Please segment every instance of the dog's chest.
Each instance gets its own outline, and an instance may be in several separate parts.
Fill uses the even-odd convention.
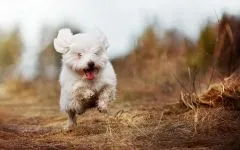
[[[104,82],[101,82],[101,80],[96,80],[98,81],[92,82],[87,83],[87,86],[92,89],[97,91],[98,92],[101,90],[104,85]]]

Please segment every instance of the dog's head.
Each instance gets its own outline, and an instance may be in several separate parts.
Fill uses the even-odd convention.
[[[94,80],[105,66],[108,60],[107,51],[108,46],[108,42],[104,34],[98,29],[96,29],[88,33],[81,33],[73,35],[70,29],[62,29],[60,30],[59,30],[57,38],[54,39],[54,46],[57,52],[62,53],[62,62],[65,64],[75,72],[79,74],[80,75],[82,79],[90,80]]]

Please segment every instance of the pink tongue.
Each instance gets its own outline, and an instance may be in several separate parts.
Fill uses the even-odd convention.
[[[94,71],[87,71],[89,72],[85,72],[87,80],[88,79],[89,80],[93,80],[95,76],[95,75]]]

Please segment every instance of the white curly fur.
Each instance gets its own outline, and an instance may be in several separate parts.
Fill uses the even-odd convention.
[[[108,104],[111,101],[115,98],[116,84],[116,76],[113,68],[108,58],[107,54],[108,42],[104,34],[98,29],[92,31],[87,33],[81,33],[73,35],[69,29],[61,29],[58,34],[58,35],[54,40],[54,46],[57,52],[62,53],[62,68],[60,76],[61,93],[60,98],[60,109],[68,114],[69,121],[66,127],[67,130],[71,129],[76,123],[76,114],[80,114],[84,112],[88,108],[87,104],[91,102],[95,102],[100,112],[106,112]],[[94,62],[96,68],[94,72],[94,78],[90,80],[87,77],[85,70],[89,67],[88,65],[89,61]]]

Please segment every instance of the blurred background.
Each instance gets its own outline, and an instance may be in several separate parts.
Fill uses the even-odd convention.
[[[0,78],[2,83],[5,79],[17,78],[26,81],[31,81],[40,78],[52,80],[56,80],[60,69],[60,56],[53,50],[52,41],[60,27],[66,27],[70,28],[76,33],[83,32],[96,26],[103,30],[107,36],[111,45],[109,51],[110,58],[115,61],[116,67],[120,69],[127,68],[124,66],[129,66],[127,73],[120,71],[124,74],[140,77],[138,71],[143,70],[152,80],[152,75],[156,74],[156,78],[158,78],[157,72],[163,70],[167,63],[178,62],[174,65],[165,69],[170,69],[174,72],[179,69],[184,69],[178,65],[195,66],[199,66],[203,69],[211,65],[214,58],[229,55],[229,57],[237,57],[237,55],[231,56],[230,52],[226,52],[226,46],[230,49],[228,45],[235,42],[239,39],[236,34],[239,29],[239,21],[237,17],[239,12],[240,4],[239,0],[223,1],[225,0],[179,1],[170,0],[168,1],[154,0],[150,1],[142,0],[135,0],[129,1],[125,0],[119,1],[106,0],[102,1],[92,0],[85,1],[81,0],[53,0],[49,1],[45,0],[39,1],[24,0],[20,1],[12,0],[0,0]],[[235,63],[236,59],[224,60],[217,63],[222,67],[227,67],[230,63]],[[233,68],[225,68],[224,72],[231,72],[236,66],[230,66]]]

